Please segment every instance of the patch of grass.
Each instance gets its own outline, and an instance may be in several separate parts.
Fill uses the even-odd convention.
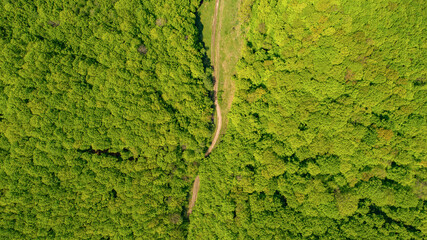
[[[200,17],[202,32],[202,37],[207,53],[208,58],[211,59],[211,41],[212,27],[213,17],[215,9],[215,0],[210,0],[212,1],[204,1],[202,5],[200,7],[198,13]]]
[[[233,78],[235,71],[236,65],[241,55],[242,34],[238,17],[238,13],[241,0],[221,0],[221,10],[219,14],[218,27],[218,31],[220,31],[220,38],[217,32],[218,43],[220,47],[219,62],[219,80],[220,78],[219,87],[219,101],[223,117],[223,122],[222,133],[224,133],[228,122],[227,115],[231,108],[233,98],[235,89]]]
[[[198,11],[198,14],[200,18],[200,22],[198,27],[201,32],[203,43],[206,50],[207,59],[205,61],[205,65],[212,66],[213,62],[212,61],[212,48],[215,48],[212,45],[211,39],[212,35],[212,27],[215,9],[215,0],[210,0],[212,1],[204,1],[202,5],[200,7]],[[216,122],[216,111],[213,117],[215,122]],[[212,134],[211,139],[214,137],[215,133],[213,130]]]
[[[236,66],[241,54],[241,45],[243,40],[238,17],[239,8],[241,0],[221,0],[219,8],[216,31],[216,43],[219,48],[219,52],[217,60],[217,71],[219,83],[218,99],[222,114],[222,125],[221,134],[225,133],[225,130],[228,122],[227,115],[231,108],[235,87],[233,81]],[[212,50],[215,50],[215,46],[212,46],[212,26],[216,1],[212,0],[203,3],[199,9],[199,13],[202,29],[202,37],[206,50],[210,65],[213,65]]]

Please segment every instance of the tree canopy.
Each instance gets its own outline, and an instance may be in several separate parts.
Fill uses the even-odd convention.
[[[420,239],[427,235],[426,126],[427,100],[426,85],[425,4],[421,1],[322,1],[291,1],[245,0],[241,9],[241,21],[246,23],[246,39],[236,77],[237,90],[229,117],[227,132],[218,148],[200,168],[201,190],[196,208],[191,218],[190,235],[192,239]]]
[[[210,116],[212,112],[210,94],[212,84],[203,64],[202,57],[204,53],[195,24],[198,1],[13,1],[4,0],[0,4],[0,134],[0,238],[9,239],[55,238],[62,239],[128,239],[185,238],[187,221],[183,216],[189,190],[199,164],[207,147],[212,127]]]
[[[202,1],[166,0],[34,0],[2,0],[0,4],[0,172],[0,239],[425,239],[427,234],[427,140],[426,35],[426,4],[421,0],[241,0],[238,17],[245,38],[234,78],[235,92],[226,131],[218,145],[208,157],[204,157],[213,133],[213,78],[202,40],[203,26],[197,12]],[[189,218],[186,209],[196,174],[200,180],[200,189],[196,203]]]

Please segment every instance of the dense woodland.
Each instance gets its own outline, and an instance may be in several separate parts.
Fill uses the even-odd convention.
[[[426,72],[426,3],[420,0],[378,0],[374,1],[332,0],[277,1],[273,0],[243,0],[240,17],[246,28],[246,41],[235,79],[238,88],[228,117],[230,121],[225,136],[210,158],[201,165],[200,174],[201,188],[196,208],[192,213],[189,235],[193,239],[425,239],[427,231],[426,115],[427,111]]]
[[[0,239],[159,239],[183,239],[186,235],[188,222],[185,218],[185,209],[192,182],[209,143],[213,126],[211,122],[212,106],[211,93],[212,85],[202,61],[204,53],[196,25],[196,13],[199,1],[174,0],[114,1],[106,0],[86,1],[46,1],[2,0],[0,4],[0,133]]]
[[[427,234],[427,170],[426,144],[427,140],[426,3],[421,0],[241,0],[239,18],[246,38],[235,78],[236,90],[225,135],[209,157],[203,158],[214,132],[211,72],[201,40],[201,25],[196,13],[201,1],[191,0],[34,0],[1,0],[0,5],[0,163],[0,239],[424,239]],[[198,173],[201,185],[196,205],[189,219],[186,212],[192,182]]]

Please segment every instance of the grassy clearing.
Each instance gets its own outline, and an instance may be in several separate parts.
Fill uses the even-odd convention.
[[[200,7],[198,12],[200,19],[199,31],[202,30],[202,39],[206,50],[207,58],[208,56],[207,62],[208,60],[207,64],[212,65],[212,46],[213,48],[211,41],[212,31],[212,27],[214,15],[215,7],[215,0],[211,0],[213,1],[204,1],[202,5]],[[215,134],[215,131],[212,132],[212,137],[210,138],[213,138]],[[216,116],[214,116],[215,121],[217,120]]]
[[[235,89],[234,83],[232,78],[235,73],[235,68],[241,54],[240,50],[242,42],[242,36],[240,26],[238,19],[238,13],[241,0],[222,0],[221,3],[222,4],[218,22],[218,29],[220,36],[218,43],[220,48],[219,61],[219,77],[220,81],[219,86],[219,94],[218,92],[220,106],[222,110],[223,120],[222,134],[225,130],[228,122],[227,115],[231,107]]]
[[[209,59],[211,59],[211,48],[212,50],[211,42],[212,26],[213,18],[215,7],[215,1],[213,0],[211,1],[206,1],[203,3],[199,9],[199,14],[202,27],[202,37],[207,53]]]
[[[242,36],[238,16],[239,7],[241,0],[221,0],[217,18],[216,39],[216,46],[212,46],[212,26],[215,8],[215,1],[204,2],[199,10],[199,14],[201,22],[203,41],[206,47],[207,55],[210,60],[211,66],[213,62],[212,55],[212,48],[218,48],[219,50],[217,60],[217,73],[219,81],[218,97],[219,103],[222,113],[222,124],[221,135],[225,132],[228,120],[226,116],[230,110],[234,94],[235,87],[232,79],[235,73],[235,68],[240,56],[240,47],[242,43]]]

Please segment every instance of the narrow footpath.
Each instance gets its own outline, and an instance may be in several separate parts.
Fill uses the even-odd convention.
[[[219,69],[219,43],[216,42],[217,25],[217,21],[219,8],[220,0],[216,0],[215,9],[212,26],[211,45],[211,50],[212,64],[214,67],[213,77],[214,81],[214,102],[216,114],[216,127],[215,134],[210,146],[205,154],[207,158],[215,146],[218,140],[220,133],[222,125],[222,120],[221,109],[218,100]],[[192,191],[192,195],[189,204],[187,215],[189,216],[191,213],[197,199],[197,195],[199,190],[200,185],[200,181],[199,176],[196,176],[193,186]],[[221,31],[218,31],[218,40],[220,37]]]
[[[205,158],[209,155],[215,146],[219,137],[222,125],[222,118],[220,106],[218,102],[218,96],[219,74],[219,45],[216,41],[217,23],[218,13],[220,0],[216,0],[216,2],[213,22],[212,26],[211,49],[212,63],[214,67],[213,77],[214,81],[214,102],[216,113],[217,120],[216,123],[216,129],[215,134],[210,146],[205,154]],[[221,31],[218,31],[218,38],[220,38]]]

